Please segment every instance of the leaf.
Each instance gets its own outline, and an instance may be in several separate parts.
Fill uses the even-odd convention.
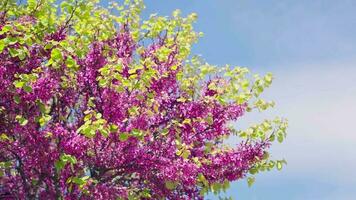
[[[248,177],[247,179],[248,187],[251,187],[255,181],[255,177]]]
[[[15,81],[14,84],[15,87],[18,88],[22,88],[25,84],[25,82],[21,81]]]
[[[27,0],[28,6],[28,8],[32,9],[31,10],[35,8],[37,3],[36,0]]]
[[[120,133],[119,137],[120,141],[123,141],[121,142],[127,141],[129,137],[128,133]]]
[[[51,59],[55,61],[58,61],[62,59],[62,54],[60,50],[56,48],[52,50],[51,53]]]
[[[91,126],[87,125],[82,125],[85,126],[81,129],[82,131],[82,132],[86,137],[91,138],[95,136],[96,132]]]
[[[101,87],[105,87],[108,83],[109,82],[105,79],[100,79],[99,82],[99,86]]]
[[[0,52],[1,54],[6,46],[5,42],[3,41],[5,40],[0,40]]]
[[[60,5],[61,9],[64,9],[70,6],[70,5],[67,1],[63,1]]]
[[[281,161],[277,161],[276,165],[277,169],[277,170],[281,170],[282,168],[282,162]]]
[[[154,98],[154,94],[152,93],[147,93],[147,95],[146,93],[147,97],[151,99]]]
[[[253,175],[257,173],[258,173],[258,169],[255,167],[251,168],[251,170],[250,168],[249,173]]]
[[[89,176],[85,176],[80,178],[79,177],[75,177],[71,179],[72,182],[80,186],[81,186],[87,183],[87,181],[89,178]]]
[[[106,128],[102,127],[101,127],[98,129],[101,134],[106,138],[109,136],[109,132]]]
[[[187,118],[188,119],[184,119],[182,123],[185,124],[191,124],[191,119]]]
[[[25,126],[28,122],[29,121],[22,116],[21,115],[17,115],[15,118],[21,126]]]
[[[184,159],[188,159],[188,158],[190,155],[191,154],[190,151],[185,149],[184,151],[183,149],[182,156]]]
[[[64,168],[65,164],[63,161],[59,160],[58,160],[56,161],[55,162],[55,169],[59,172],[60,171]]]
[[[138,137],[139,137],[143,136],[143,132],[141,130],[137,129],[133,129],[131,132],[133,136]]]
[[[177,102],[186,102],[187,99],[183,97],[181,97],[177,99]]]
[[[39,119],[39,123],[41,127],[42,127],[46,125],[48,121],[50,121],[52,117],[49,115],[45,115],[43,116]]]
[[[73,156],[68,154],[63,154],[63,156],[62,154],[60,158],[63,162],[67,163],[68,162],[72,164],[76,164],[77,162],[76,157]]]
[[[198,176],[198,180],[204,184],[204,186],[208,186],[209,183],[205,177],[202,173],[199,173]]]
[[[175,71],[176,69],[177,71],[178,67],[177,65],[173,65],[172,67],[171,65],[171,69]]]
[[[207,118],[206,116],[206,119],[205,119],[208,124],[211,125],[213,124],[213,118],[210,114]]]
[[[23,86],[23,90],[26,92],[32,92],[32,87],[28,85],[24,85],[26,86]]]
[[[102,114],[101,113],[97,113],[96,115],[96,119],[101,119],[102,118]]]
[[[20,60],[24,60],[26,57],[26,52],[22,51],[19,51],[18,56]]]
[[[131,106],[133,107],[129,108],[129,110],[128,110],[131,116],[132,115],[134,116],[139,115],[139,107],[135,106]]]
[[[114,124],[111,124],[109,128],[110,130],[110,132],[116,132],[118,130],[118,126]]]
[[[9,24],[4,26],[3,26],[0,32],[0,34],[6,33],[7,32],[11,30],[12,30],[11,24],[10,26]]]
[[[17,39],[14,37],[10,37],[3,39],[6,41],[3,41],[9,45],[13,45],[17,43]]]
[[[159,111],[159,107],[156,103],[153,107],[155,112],[158,113]]]
[[[68,57],[66,61],[66,65],[68,68],[72,68],[76,67],[76,62],[72,57]]]
[[[174,190],[176,188],[177,184],[176,182],[170,181],[166,181],[165,183],[165,187],[170,190]]]
[[[136,69],[131,69],[127,72],[130,74],[135,74],[136,73]]]
[[[41,101],[37,101],[38,109],[39,107],[40,112],[44,114],[45,112],[46,114],[46,108],[45,103],[44,105]]]
[[[265,83],[266,81],[266,86],[270,85],[271,84],[273,79],[273,75],[270,73],[268,73],[264,78]]]
[[[11,139],[4,133],[3,132],[0,136],[0,141],[4,141],[9,140]]]
[[[9,52],[11,56],[12,57],[16,57],[18,55],[18,51],[17,50],[13,48],[9,48]]]
[[[164,135],[164,136],[168,134],[169,132],[170,131],[166,128],[162,130],[162,135]]]
[[[220,191],[220,190],[222,186],[222,184],[218,183],[213,183],[210,187],[211,189],[214,193]]]
[[[277,135],[277,139],[279,143],[282,143],[284,139],[283,134],[282,133],[278,133]]]

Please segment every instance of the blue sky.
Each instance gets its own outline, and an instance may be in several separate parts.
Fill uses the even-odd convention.
[[[232,195],[234,199],[251,200],[287,199],[296,200],[329,200],[333,199],[344,200],[356,199],[356,150],[356,132],[354,127],[356,108],[356,0],[297,0],[282,0],[146,0],[147,9],[144,14],[155,13],[168,16],[174,9],[179,8],[186,14],[192,12],[198,13],[199,19],[195,27],[206,34],[194,48],[194,54],[201,54],[210,64],[229,64],[249,67],[255,73],[272,72],[276,78],[271,88],[265,92],[265,97],[276,101],[277,105],[275,109],[266,113],[251,113],[238,123],[242,128],[254,122],[277,115],[287,117],[290,122],[289,134],[286,142],[273,146],[272,151],[275,158],[286,158],[289,164],[280,172],[271,172],[258,175],[256,182],[252,188],[248,188],[245,181],[233,183],[226,195]],[[211,194],[207,199],[218,199]]]

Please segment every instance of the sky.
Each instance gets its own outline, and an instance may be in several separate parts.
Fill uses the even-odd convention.
[[[168,15],[178,7],[185,14],[196,12],[199,18],[195,26],[196,30],[204,32],[204,36],[193,48],[194,54],[202,55],[209,64],[223,65],[228,64],[249,67],[253,73],[261,73],[272,72],[275,77],[272,87],[265,92],[264,97],[276,101],[276,108],[265,113],[249,113],[236,124],[244,128],[265,118],[281,116],[289,119],[288,137],[284,143],[274,145],[271,150],[275,158],[285,158],[289,164],[281,171],[275,171],[259,174],[254,185],[250,189],[244,181],[234,182],[224,196],[231,196],[235,199],[248,200],[287,200],[349,200],[356,199],[356,136],[355,126],[356,99],[356,0],[350,0],[267,0],[263,1],[255,0],[146,0],[145,16],[152,12],[162,15]],[[208,195],[206,199],[219,199],[213,195]]]

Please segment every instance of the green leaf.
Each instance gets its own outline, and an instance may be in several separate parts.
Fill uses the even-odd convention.
[[[51,59],[55,61],[58,61],[62,59],[62,54],[60,50],[56,48],[52,50],[51,53]]]
[[[60,5],[61,9],[64,9],[70,6],[71,6],[67,1],[63,1]]]
[[[103,128],[99,128],[100,133],[106,138],[108,137],[109,133],[110,132],[106,129],[102,127]]]
[[[46,108],[45,104],[44,104],[40,101],[38,99],[37,104],[41,113],[44,113],[42,114],[46,113]]]
[[[37,3],[37,1],[35,0],[27,0],[28,5],[28,9],[29,7],[31,10],[35,8]]]
[[[136,69],[130,69],[128,72],[129,74],[133,74],[136,73]]]
[[[13,45],[17,43],[17,38],[13,37],[9,37],[4,39],[6,41],[3,41],[9,45]]]
[[[134,115],[134,116],[139,114],[139,107],[135,106],[131,106],[133,107],[129,108],[129,111],[130,115]]]
[[[21,81],[15,81],[14,84],[16,88],[22,88],[25,84],[25,82]]]
[[[172,67],[171,65],[171,69],[175,71],[176,69],[177,71],[178,67],[177,65],[173,65]]]
[[[95,117],[97,118],[95,119],[101,119],[102,118],[102,114],[101,113],[97,113]]]
[[[139,129],[133,129],[131,132],[133,136],[138,137],[139,137],[143,136],[143,132]]]
[[[45,49],[47,50],[53,47],[53,44],[51,43],[47,43],[44,48]]]
[[[222,184],[218,183],[213,183],[210,187],[213,192],[215,193],[221,190]]]
[[[253,175],[257,173],[258,173],[258,169],[255,167],[251,168],[251,170],[250,168],[249,173]]]
[[[255,181],[255,177],[248,177],[247,179],[248,187],[251,187]]]
[[[26,92],[32,92],[32,87],[28,85],[24,85],[26,86],[23,86],[23,90]]]
[[[272,83],[273,77],[274,76],[270,73],[268,73],[264,78],[265,83],[266,81],[266,86],[268,86]]]
[[[170,190],[174,190],[176,188],[177,184],[176,182],[170,181],[166,181],[165,183],[165,187]]]
[[[279,141],[280,143],[283,142],[284,138],[283,134],[282,133],[278,133],[277,136],[278,143]]]
[[[76,177],[72,178],[72,182],[80,186],[86,184],[88,179],[89,179],[89,176],[85,176],[80,178]]]
[[[69,57],[68,57],[66,61],[66,66],[69,68],[75,68],[76,66],[76,62],[73,58]]]
[[[1,54],[6,46],[5,42],[3,41],[5,40],[0,40],[0,52]]]
[[[72,164],[76,164],[77,162],[76,157],[73,156],[68,154],[64,154],[61,156],[61,160],[66,163],[68,162]]]
[[[0,136],[0,141],[8,141],[11,139],[4,133],[3,132]]]
[[[124,142],[125,140],[126,142],[129,137],[128,133],[120,133],[119,137],[120,141]]]
[[[154,98],[154,94],[152,93],[147,93],[147,95],[146,93],[147,97],[151,99]]]
[[[6,33],[7,32],[11,30],[12,29],[11,25],[8,24],[8,25],[3,26],[0,32],[0,34]]]
[[[281,170],[282,168],[282,161],[277,161],[276,165],[277,169],[277,170]]]
[[[209,183],[205,177],[202,173],[199,173],[198,176],[198,180],[204,184],[204,186],[208,186]]]
[[[65,164],[63,161],[59,160],[58,160],[56,161],[55,162],[55,169],[59,172],[60,171],[64,168]]]
[[[82,133],[86,136],[86,137],[91,138],[95,136],[96,132],[91,126],[84,124],[81,128]]]
[[[18,51],[17,50],[13,48],[9,48],[9,52],[11,56],[12,57],[16,57],[18,55]]]
[[[213,118],[210,114],[207,118],[206,116],[206,119],[205,119],[208,124],[211,125],[213,124]]]
[[[166,128],[162,130],[162,135],[167,135],[169,132],[170,131]]]
[[[17,115],[15,118],[21,126],[25,126],[28,122],[29,121],[22,116],[21,115]]]
[[[185,149],[184,151],[183,149],[182,156],[184,159],[188,159],[188,158],[190,155],[191,154],[190,151]]]
[[[47,124],[48,121],[50,121],[52,117],[49,115],[45,115],[43,116],[39,119],[39,123],[41,127],[42,127]]]
[[[110,130],[110,132],[116,132],[118,130],[118,126],[114,124],[111,124],[109,128]]]
[[[99,86],[101,87],[105,87],[108,83],[109,82],[105,79],[100,79],[99,82]]]
[[[27,56],[25,51],[19,51],[18,56],[20,60],[24,60],[26,57]]]

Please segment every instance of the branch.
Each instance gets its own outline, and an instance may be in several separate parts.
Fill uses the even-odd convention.
[[[14,152],[10,150],[9,151],[16,157],[17,163],[18,161],[18,166],[16,166],[16,170],[18,171],[20,175],[22,180],[22,184],[25,192],[26,199],[32,199],[30,192],[30,191],[26,178],[27,180],[26,175],[23,169],[23,163],[21,158]]]

